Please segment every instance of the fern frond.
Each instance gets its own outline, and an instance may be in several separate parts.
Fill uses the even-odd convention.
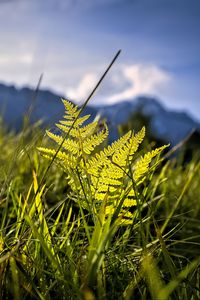
[[[98,122],[94,122],[82,127],[72,128],[69,132],[70,127],[69,127],[65,125],[60,124],[56,124],[56,127],[60,129],[62,132],[70,134],[69,135],[69,137],[73,137],[74,139],[78,139],[80,136],[83,140],[84,139],[91,136],[93,134],[94,134],[97,128],[98,124]]]
[[[48,131],[47,130],[47,135],[59,145],[63,143],[63,144],[63,148],[74,154],[77,154],[79,152],[79,148],[78,144],[75,140],[69,139],[67,139],[63,142],[63,138],[63,137],[60,136],[52,133]]]
[[[98,176],[99,174],[99,170],[100,168],[101,170],[102,166],[106,167],[111,164],[111,161],[110,161],[113,155],[116,151],[120,151],[121,147],[122,149],[126,143],[129,139],[131,135],[131,131],[130,131],[127,133],[119,139],[106,147],[98,153],[97,153],[93,156],[89,157],[87,165],[87,167],[91,175],[92,174]]]
[[[105,149],[101,151],[102,155],[104,155],[108,157],[112,156],[113,154],[119,151],[120,151],[120,149],[124,147],[124,146],[127,142],[131,136],[132,135],[132,131],[127,132],[124,136],[120,137],[117,141],[115,141],[110,145],[108,145]]]
[[[59,121],[56,125],[64,135],[60,135],[47,131],[48,137],[58,144],[62,146],[59,152],[53,149],[43,148],[38,148],[42,155],[50,159],[55,158],[55,162],[63,167],[68,177],[68,183],[82,207],[89,210],[91,205],[98,211],[102,204],[105,200],[105,215],[114,214],[120,204],[120,210],[118,216],[118,221],[125,225],[133,223],[133,214],[128,209],[137,205],[139,200],[136,201],[136,195],[134,182],[138,185],[144,181],[147,173],[150,169],[153,159],[159,155],[166,146],[158,148],[146,154],[137,161],[135,155],[145,136],[145,129],[144,127],[136,134],[130,131],[116,141],[101,150],[98,148],[106,139],[108,135],[108,127],[105,125],[103,130],[98,131],[98,122],[94,121],[84,126],[84,123],[89,119],[90,115],[83,116],[79,116],[80,110],[77,106],[66,100],[62,100],[65,107],[65,111],[64,120]],[[137,200],[139,198],[137,190]]]
[[[77,161],[73,156],[64,152],[60,151],[57,154],[56,159],[63,163],[63,166],[66,165],[71,168],[74,167]],[[56,152],[54,149],[40,147],[36,148],[40,151],[43,156],[49,159],[51,159],[55,156]]]
[[[123,170],[120,168],[112,164],[111,164],[107,167],[109,168],[104,168],[101,173],[101,177],[106,177],[115,179],[119,179],[122,178],[122,177],[124,174]]]
[[[136,182],[149,170],[149,166],[153,158],[159,155],[168,145],[164,145],[164,146],[157,148],[146,154],[139,160],[136,163],[134,167],[134,172],[133,177],[135,182]]]
[[[125,208],[136,206],[137,204],[136,200],[134,199],[127,199],[129,198],[125,199],[123,203],[123,207],[127,207]]]
[[[79,113],[78,106],[75,105],[71,102],[67,100],[63,99],[61,99],[64,105],[65,109],[65,114],[68,115],[68,118],[72,117],[73,118],[77,117],[78,113]]]
[[[145,128],[143,127],[136,135],[132,134],[122,148],[115,152],[115,153],[113,156],[113,162],[117,164],[120,162],[120,166],[123,167],[127,165],[128,161],[132,159],[132,157],[138,149],[138,148],[140,144],[143,140],[145,135]]]
[[[64,118],[68,119],[66,120],[64,120],[58,121],[62,124],[66,126],[71,127],[73,125],[74,128],[78,128],[86,121],[87,121],[90,116],[91,115],[86,115],[82,117],[80,117],[77,119],[75,118],[77,118],[76,114],[75,116],[70,116],[70,120],[68,116],[64,116]],[[78,111],[77,115],[80,113]]]
[[[93,150],[103,142],[104,142],[108,135],[108,129],[109,128],[105,127],[105,130],[103,130],[96,134],[94,134],[90,137],[87,138],[83,143],[83,150],[86,154],[90,154]]]
[[[94,122],[88,124],[84,126],[79,129],[80,131],[81,137],[84,138],[92,136],[96,131],[98,127],[98,121],[94,121]]]

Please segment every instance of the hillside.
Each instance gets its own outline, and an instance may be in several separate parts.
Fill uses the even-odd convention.
[[[169,142],[174,145],[183,139],[194,129],[198,132],[200,132],[200,124],[195,121],[186,112],[170,111],[163,107],[158,100],[146,97],[139,97],[130,101],[122,101],[113,105],[93,106],[86,107],[85,114],[91,114],[93,119],[98,114],[100,114],[102,118],[106,118],[109,124],[111,133],[111,141],[117,138],[117,126],[125,123],[137,112],[149,119],[149,126],[155,137],[166,142]],[[62,96],[54,93],[48,90],[40,90],[36,96],[33,89],[26,87],[18,89],[16,87],[0,84],[0,111],[7,126],[12,129],[19,130],[22,124],[23,116],[31,111],[30,118],[32,122],[42,118],[44,126],[51,126],[60,119],[63,114],[63,106],[60,100]]]

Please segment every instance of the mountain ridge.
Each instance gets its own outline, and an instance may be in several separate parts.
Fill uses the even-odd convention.
[[[150,121],[149,126],[155,137],[173,145],[175,145],[183,139],[195,128],[200,133],[200,124],[185,112],[172,111],[165,108],[157,99],[150,97],[138,97],[130,101],[122,101],[115,104],[92,106],[88,105],[85,109],[84,114],[91,114],[93,119],[98,114],[107,119],[110,126],[111,136],[111,140],[117,139],[117,127],[121,124],[127,123],[127,122],[134,114],[138,112],[145,117],[149,118]],[[28,87],[17,88],[12,85],[6,85],[0,82],[0,114],[3,114],[3,118],[7,126],[14,129],[19,130],[23,120],[23,116],[29,112],[31,104],[33,110],[31,116],[31,121],[33,122],[39,119],[44,120],[44,125],[52,126],[61,119],[64,113],[63,105],[61,101],[60,102],[61,96],[49,90],[39,90],[36,97],[35,91]]]

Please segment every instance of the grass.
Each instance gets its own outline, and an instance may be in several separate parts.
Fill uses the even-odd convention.
[[[173,299],[200,299],[199,249],[200,241],[200,163],[199,158],[194,156],[189,163],[183,164],[181,160],[174,158],[159,166],[153,174],[149,173],[142,189],[143,205],[132,209],[133,222],[126,226],[119,226],[118,222],[113,222],[113,215],[106,216],[103,203],[94,220],[89,211],[82,207],[75,192],[70,189],[67,178],[67,174],[54,163],[42,183],[40,184],[49,162],[37,152],[37,147],[49,145],[49,140],[45,137],[37,123],[17,134],[6,132],[1,126],[0,137],[0,196],[0,299],[126,299],[154,299],[158,300]]]

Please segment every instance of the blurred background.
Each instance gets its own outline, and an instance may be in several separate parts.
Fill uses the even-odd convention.
[[[93,106],[100,106],[102,114],[112,115],[112,112],[119,115],[122,111],[122,106],[115,111],[116,105],[129,104],[124,120],[128,118],[127,112],[142,98],[137,107],[143,102],[144,108],[146,99],[150,99],[151,103],[147,101],[149,106],[144,109],[147,116],[151,115],[156,112],[160,116],[165,110],[165,114],[152,125],[152,130],[160,130],[160,134],[166,135],[171,125],[170,130],[189,124],[184,133],[177,140],[181,138],[193,128],[199,129],[200,115],[200,56],[200,0],[48,0],[0,0],[0,108],[7,120],[13,119],[18,114],[27,109],[26,103],[30,93],[37,85],[40,75],[43,74],[40,90],[47,90],[45,95],[41,94],[40,107],[44,112],[47,99],[51,99],[53,112],[59,101],[54,95],[66,97],[79,104],[86,99],[104,70],[118,50],[122,48],[122,53],[90,103]],[[171,115],[166,126],[163,121],[171,111],[182,114]],[[42,112],[38,109],[38,116],[42,117]],[[59,111],[63,109],[59,105]],[[12,115],[11,109],[15,110]],[[9,109],[10,115],[6,113]]]

